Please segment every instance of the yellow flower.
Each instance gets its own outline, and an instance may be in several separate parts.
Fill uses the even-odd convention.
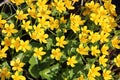
[[[79,41],[82,43],[87,43],[89,41],[88,37],[89,39],[89,35],[84,33],[80,33],[82,34],[79,34]]]
[[[87,26],[84,26],[81,28],[82,34],[87,34],[91,31],[87,29]]]
[[[45,17],[43,18],[48,19],[50,14],[51,14],[51,11],[47,8],[49,7],[41,8],[41,6],[38,10],[37,17]]]
[[[0,69],[0,76],[1,80],[6,80],[8,78],[10,77],[10,72],[9,72],[7,67],[3,67],[5,68]],[[5,78],[6,78],[6,79],[5,79]]]
[[[103,75],[102,73],[104,80],[108,80],[112,79],[111,71],[109,70],[104,69],[103,71]]]
[[[54,59],[55,58],[58,62],[63,54],[58,47],[57,49],[56,49],[52,49],[51,53],[52,51],[51,58]]]
[[[109,54],[107,50],[110,48],[108,46],[104,44],[101,49],[102,54],[104,55],[108,55]]]
[[[22,10],[17,10],[16,12],[16,16],[15,17],[20,20],[28,19],[27,18],[28,14],[24,14]]]
[[[57,10],[61,13],[64,11],[66,11],[65,4],[63,1],[64,0],[54,0],[54,2],[52,2],[52,6],[55,6]]]
[[[81,76],[76,80],[85,80],[83,75],[79,75]]]
[[[112,46],[115,48],[120,49],[120,44],[119,46],[120,43],[120,39],[119,41],[117,36],[115,36],[112,40]]]
[[[7,54],[5,53],[8,49],[8,47],[5,47],[1,49],[0,47],[0,59],[8,57],[7,56]]]
[[[3,28],[3,26],[6,22],[6,20],[2,19],[2,15],[0,15],[0,28]]]
[[[96,75],[97,76],[100,76],[101,75],[98,71],[102,70],[101,69],[100,67],[95,67],[94,63],[91,68],[89,70],[88,75],[88,79],[91,80],[95,80]]]
[[[21,62],[19,58],[15,59],[17,60],[12,60],[10,63],[11,67],[12,65],[12,70],[17,71],[23,71],[22,67],[26,64],[25,63]]]
[[[94,43],[100,40],[100,36],[98,32],[93,33],[93,31],[91,31],[90,34],[89,39],[90,39],[92,43]]]
[[[23,19],[23,24],[20,26],[26,30],[27,33],[29,29],[32,29],[32,26],[30,26],[31,21],[24,22],[26,21],[24,20]]]
[[[27,51],[25,50],[30,50],[31,48],[30,43],[29,45],[29,40],[26,40],[25,43],[22,39],[20,42],[20,50],[24,51],[25,52]]]
[[[39,35],[39,39],[40,43],[44,42],[42,43],[47,43],[46,37],[47,38],[48,38],[48,34],[45,34],[44,31],[41,32],[37,35]]]
[[[61,17],[60,19],[60,23],[64,23],[65,24],[67,20],[65,19],[63,18],[65,17]]]
[[[91,49],[92,52],[91,53],[92,55],[97,57],[99,55],[100,51],[101,50],[97,49],[97,46],[92,46]]]
[[[37,17],[36,13],[37,15],[36,7],[37,6],[30,8],[27,9],[28,13],[31,17],[35,19],[36,17],[37,19]],[[33,5],[32,4],[32,6],[33,6]],[[30,7],[31,7],[31,6],[30,5]]]
[[[20,49],[19,46],[20,48],[20,37],[17,37],[15,40],[14,37],[11,41],[11,43],[12,43],[10,47],[12,48],[16,48],[15,49],[17,53]]]
[[[65,36],[61,36],[60,38],[58,37],[56,37],[56,42],[57,40],[56,46],[60,46],[60,47],[64,48],[64,44],[65,45],[69,42],[65,41],[64,42]]]
[[[75,64],[79,62],[76,60],[76,56],[71,56],[73,57],[68,57],[67,62],[68,67],[70,64],[71,67],[75,67]]]
[[[33,28],[35,33],[38,34],[42,32],[44,32],[44,30],[41,25],[41,24],[36,25],[38,26],[34,25]]]
[[[72,1],[68,0],[64,0],[65,5],[67,9],[73,10],[74,8],[73,4],[72,6]]]
[[[11,46],[11,41],[12,39],[8,37],[6,37],[5,36],[4,41],[3,40],[1,44],[7,47]]]
[[[22,4],[23,2],[24,4],[24,0],[10,0],[11,2],[16,4],[17,6]]]
[[[100,4],[98,3],[96,3],[93,1],[90,2],[85,4],[85,6],[91,10],[93,12],[97,12],[97,11],[100,6]]]
[[[75,33],[80,30],[79,25],[83,25],[85,21],[86,20],[81,20],[81,17],[79,15],[71,14],[70,15],[70,27],[73,31]]]
[[[59,21],[58,20],[53,18],[52,16],[49,20],[50,20],[49,25],[50,23],[50,28],[51,30],[58,29],[59,25]]]
[[[38,21],[40,25],[41,25],[43,29],[48,29],[50,25],[49,26],[49,21],[44,17],[40,18],[38,18]]]
[[[105,55],[103,55],[99,57],[99,64],[102,64],[105,68],[107,66],[106,62],[109,60],[106,58],[105,59]]]
[[[106,1],[104,4],[105,7],[110,14],[114,16],[117,16],[116,12],[116,8],[115,10],[116,6],[115,5],[110,2],[112,1]]]
[[[100,36],[100,42],[102,43],[110,41],[109,40],[107,37],[111,34],[107,33],[103,32],[105,31],[101,31]]]
[[[35,48],[34,50],[35,54],[34,52],[33,56],[39,58],[37,59],[42,60],[42,56],[46,54],[47,53],[43,51],[43,47],[39,47],[41,48]]]
[[[17,70],[13,76],[12,74],[12,79],[15,80],[26,80],[26,78],[24,76],[20,75],[18,71]]]
[[[71,24],[70,27],[73,31],[75,33],[79,31],[80,31],[80,29],[78,25],[76,24]]]
[[[86,47],[85,48],[83,44],[81,44],[80,43],[79,48],[76,49],[77,52],[82,55],[88,55],[89,47],[88,46]]]
[[[120,67],[120,53],[115,59],[114,57],[114,61],[117,67]]]
[[[49,1],[47,0],[38,0],[36,4],[37,4],[38,7],[43,8],[47,7],[49,6],[45,4]]]
[[[38,39],[38,35],[37,37],[38,34],[34,31],[30,33],[29,34],[31,38],[31,39],[36,40]]]
[[[90,20],[94,21],[94,22],[97,26],[100,20],[100,15],[99,15],[95,13],[91,13],[90,16]]]
[[[12,22],[9,26],[9,24],[5,24],[5,29],[1,31],[3,32],[1,33],[6,33],[9,38],[13,33],[17,33],[19,31],[15,29],[14,28],[14,24]]]

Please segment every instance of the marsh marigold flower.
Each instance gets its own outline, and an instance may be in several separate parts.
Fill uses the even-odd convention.
[[[28,14],[24,14],[22,10],[17,10],[16,12],[16,16],[15,17],[20,20],[28,19],[27,18]]]
[[[100,34],[97,32],[94,33],[92,30],[90,33],[89,39],[90,39],[92,43],[94,43],[100,40]]]
[[[56,60],[60,60],[60,59],[63,54],[60,50],[59,48],[55,49],[52,49],[51,53],[52,51],[52,53],[50,57],[53,59],[55,58]]]
[[[2,33],[8,34],[6,35],[9,37],[13,34],[18,32],[18,30],[14,29],[14,25],[15,26],[12,22],[9,26],[9,24],[5,24],[5,29],[2,30]]]
[[[17,6],[22,4],[23,2],[24,4],[24,0],[10,0],[11,2],[16,4]]]
[[[26,51],[31,49],[31,47],[29,43],[29,40],[23,41],[24,40],[20,40],[20,50],[24,51],[25,53]]]
[[[9,72],[7,67],[3,67],[5,68],[0,69],[0,76],[1,80],[5,80],[10,77],[10,70]]]
[[[108,51],[109,47],[108,46],[104,44],[101,49],[102,54],[104,55],[108,55],[109,54]]]
[[[114,61],[117,67],[120,67],[120,53],[115,59],[114,57]]]
[[[60,47],[64,48],[64,44],[65,46],[68,42],[64,40],[65,38],[65,36],[61,36],[60,38],[58,37],[56,37],[56,42],[57,40],[56,46],[60,46]]]
[[[15,49],[17,53],[20,49],[20,37],[17,37],[15,40],[14,37],[11,41],[11,46],[9,47],[14,48],[15,48]]]
[[[11,45],[11,41],[12,39],[8,37],[5,37],[1,44],[7,47],[10,47]]]
[[[21,63],[20,58],[18,58],[15,60],[10,61],[10,65],[12,66],[12,70],[19,71],[23,71],[22,67],[26,64],[22,62]]]
[[[52,2],[52,6],[55,6],[57,10],[61,13],[64,11],[66,11],[65,4],[63,1],[64,0],[54,0],[54,2]]]
[[[51,20],[49,22],[51,31],[52,30],[60,28],[59,27],[59,21],[58,20],[53,18],[52,16],[49,20]]]
[[[26,30],[27,33],[30,29],[32,29],[32,26],[30,25],[31,21],[26,21],[26,23],[24,19],[23,21],[23,25],[22,23],[21,27]]]
[[[76,56],[71,56],[73,57],[68,57],[67,62],[68,67],[70,64],[71,67],[75,67],[75,64],[79,62],[76,60]]]
[[[101,50],[97,49],[97,46],[92,46],[91,49],[91,53],[92,55],[97,57],[98,55],[99,57],[100,51]]]
[[[64,0],[65,5],[67,9],[72,10],[74,9],[74,6],[72,5],[72,1],[68,0]]]
[[[120,42],[120,41],[116,35],[112,40],[112,46],[115,48],[120,49],[120,44],[119,46]]]
[[[104,80],[111,80],[112,78],[111,71],[109,70],[104,69],[103,71],[103,75],[102,73]]]
[[[83,44],[81,44],[80,43],[79,48],[76,49],[77,52],[82,55],[88,55],[89,47],[87,45],[85,48]]]
[[[94,63],[91,68],[89,70],[88,75],[88,79],[91,80],[95,80],[96,75],[97,76],[100,76],[101,75],[98,71],[102,70],[101,69],[100,67],[95,67]]]
[[[1,49],[0,47],[0,59],[8,57],[7,56],[7,54],[5,53],[8,49],[8,47],[5,47]]]
[[[37,35],[39,35],[39,42],[41,43],[44,42],[42,43],[47,43],[47,40],[46,39],[48,38],[48,34],[45,34],[43,30],[42,32],[41,32]]]
[[[39,47],[41,48],[36,48],[35,47],[33,56],[39,58],[37,59],[42,60],[42,56],[46,54],[47,53],[43,51],[43,47]]]
[[[12,79],[15,80],[26,80],[26,78],[24,76],[20,75],[18,71],[17,70],[13,76],[12,74]]]
[[[107,33],[103,32],[105,31],[101,31],[100,36],[100,41],[101,43],[108,42],[109,41],[108,36],[111,34]]]
[[[0,28],[3,28],[3,26],[6,22],[6,20],[2,19],[2,15],[0,15]]]
[[[81,76],[76,80],[85,80],[83,75],[79,75]]]
[[[105,55],[103,55],[99,57],[99,64],[104,66],[105,68],[107,66],[106,62],[109,60],[106,58],[105,59]]]

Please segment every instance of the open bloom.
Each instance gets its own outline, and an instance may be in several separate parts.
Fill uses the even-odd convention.
[[[5,68],[0,69],[0,76],[1,80],[5,80],[5,77],[6,79],[10,77],[10,72],[9,72],[7,67],[3,67]]]
[[[107,66],[106,62],[109,60],[106,58],[105,59],[105,55],[102,56],[100,56],[99,59],[99,64],[102,64],[105,68]]]
[[[108,80],[112,79],[111,71],[109,70],[104,69],[103,72],[103,76],[104,80]]]
[[[51,58],[54,59],[55,57],[56,60],[60,60],[61,57],[63,53],[61,52],[59,48],[55,49],[52,49],[52,51]]]
[[[89,70],[88,75],[88,79],[91,80],[95,80],[96,75],[97,76],[100,76],[101,75],[98,71],[102,69],[99,67],[95,67],[94,63],[91,68]]]
[[[3,26],[6,22],[6,20],[2,19],[2,15],[0,15],[0,28],[3,28]]]
[[[0,58],[3,59],[1,58],[6,58],[7,56],[7,54],[5,53],[8,49],[8,47],[3,47],[5,48],[0,49]]]
[[[68,44],[66,43],[68,42],[64,40],[65,38],[65,36],[61,36],[63,37],[58,38],[60,37],[56,37],[57,42],[56,45],[61,47],[64,48],[64,45]]]
[[[17,70],[13,76],[12,74],[12,79],[15,80],[26,80],[26,78],[24,76],[20,75],[18,71]]]
[[[120,53],[115,59],[114,57],[114,61],[117,67],[120,67]]]
[[[71,56],[73,57],[68,57],[67,61],[67,65],[70,65],[71,67],[75,67],[75,64],[79,62],[76,60],[76,56]]]
[[[3,32],[1,33],[6,33],[8,37],[12,35],[13,33],[17,33],[19,31],[15,29],[14,28],[14,24],[12,22],[9,26],[9,24],[5,24],[5,29],[1,31]]]
[[[15,59],[17,60],[12,60],[10,63],[10,64],[12,67],[13,65],[12,70],[19,71],[23,71],[22,67],[26,64],[22,62],[21,62],[19,58]]]
[[[28,14],[24,14],[22,10],[17,10],[16,12],[16,16],[15,17],[20,20],[28,19],[27,18]]]
[[[43,51],[43,47],[39,47],[41,48],[35,48],[34,51],[35,52],[33,56],[39,58],[37,59],[42,60],[42,56],[46,54],[47,53]]]
[[[77,52],[82,55],[88,55],[89,47],[87,46],[88,47],[84,47],[82,43],[81,45],[80,43],[79,48],[76,49]]]

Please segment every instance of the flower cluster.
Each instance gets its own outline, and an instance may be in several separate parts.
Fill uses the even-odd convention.
[[[9,12],[4,11],[4,7],[0,6],[3,8],[0,14],[0,32],[1,30],[0,36],[1,36],[0,40],[1,44],[0,49],[0,76],[1,80],[9,79],[18,80],[25,80],[32,79],[36,80],[40,79],[53,80],[59,79],[57,80],[112,80],[120,78],[120,39],[120,31],[117,24],[118,20],[117,15],[115,10],[116,6],[110,2],[112,0],[106,0],[86,1],[85,3],[81,0],[81,5],[79,0],[9,0]],[[80,7],[76,7],[76,5],[79,6]]]

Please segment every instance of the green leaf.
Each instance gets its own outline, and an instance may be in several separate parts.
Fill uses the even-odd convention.
[[[2,62],[2,67],[6,67],[10,69],[11,69],[7,61],[6,60],[3,64]]]
[[[87,60],[89,64],[94,64],[96,60],[94,57],[94,59],[88,58],[85,59]]]
[[[52,66],[41,71],[40,72],[39,74],[41,75],[42,79],[52,80],[52,79],[57,73],[59,68],[59,64],[56,64]]]
[[[31,42],[32,47],[40,47],[40,43],[36,41],[32,41],[34,42]]]
[[[33,65],[38,64],[38,61],[36,57],[32,56],[29,61],[29,64]]]
[[[50,50],[53,44],[53,40],[50,38],[46,40],[48,41],[46,42],[48,42],[46,46],[48,51],[49,50]]]
[[[29,70],[28,68],[30,75],[31,73],[31,76],[35,78],[39,78],[40,77],[39,73],[40,69],[40,66],[37,64],[33,65],[30,65]]]

